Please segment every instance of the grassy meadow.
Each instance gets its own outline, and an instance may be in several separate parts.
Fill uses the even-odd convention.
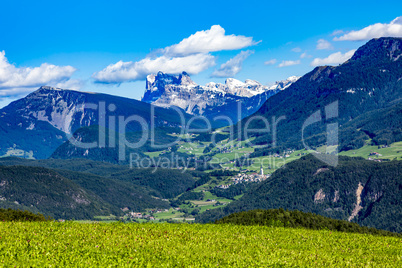
[[[75,267],[221,267],[294,267],[317,266],[342,267],[402,267],[402,243],[401,238],[313,230],[276,227],[229,225],[225,224],[220,225],[178,224],[96,223],[58,222],[1,222],[0,227],[0,266],[35,267],[66,266]]]

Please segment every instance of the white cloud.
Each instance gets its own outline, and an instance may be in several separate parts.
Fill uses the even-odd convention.
[[[267,65],[272,65],[276,64],[277,60],[275,59],[270,59],[272,60],[265,61],[264,64]]]
[[[23,87],[25,88],[14,88],[4,89],[0,89],[0,99],[5,98],[20,96],[24,96],[23,95],[33,91],[38,88],[36,87],[29,88]]]
[[[291,66],[300,64],[300,60],[293,61],[289,60],[287,61],[283,61],[277,66],[281,68],[284,67]]]
[[[301,54],[300,57],[300,58],[304,59],[302,58],[311,58],[312,56],[308,54],[306,53],[308,52],[305,52]]]
[[[187,38],[183,39],[180,43],[155,51],[142,60],[135,62],[130,61],[126,62],[120,61],[114,64],[109,65],[104,69],[92,75],[96,82],[107,83],[119,83],[144,79],[148,74],[160,71],[172,74],[176,74],[185,71],[190,74],[196,74],[209,68],[215,65],[215,57],[209,53],[224,50],[236,50],[258,44],[252,38],[238,35],[225,35],[225,31],[220,25],[213,25],[210,30],[199,31]],[[233,70],[236,70],[234,61],[239,59],[235,59],[229,64],[233,64]]]
[[[344,33],[344,31],[342,30],[336,30],[330,35],[334,36],[339,35]]]
[[[155,58],[146,58],[137,62],[126,62],[120,61],[114,64],[109,65],[104,69],[97,73],[93,74],[93,78],[98,82],[105,83],[119,83],[138,80],[145,79],[148,74],[160,71],[167,73],[174,74],[180,73],[184,71],[190,74],[196,74],[215,65],[215,57],[209,54],[200,53],[198,54],[191,55],[184,57],[172,57],[162,56]]]
[[[350,32],[343,35],[339,37],[334,38],[335,41],[357,41],[368,40],[373,38],[386,37],[402,37],[402,16],[396,18],[388,24],[378,23],[368,26],[360,30]]]
[[[333,49],[333,48],[332,44],[328,41],[324,39],[319,39],[317,42],[317,44],[316,49],[319,50],[329,50]]]
[[[60,82],[55,85],[55,87],[63,89],[78,90],[79,90],[84,86],[85,82],[79,79],[68,79],[70,80]]]
[[[184,39],[179,43],[165,48],[160,50],[164,55],[171,56],[184,56],[192,54],[205,53],[227,50],[236,50],[244,48],[258,44],[260,42],[255,42],[252,37],[248,37],[239,35],[225,35],[225,29],[218,25],[213,25],[211,29],[203,31],[199,31],[189,37]]]
[[[7,96],[21,94],[31,91],[39,86],[46,85],[55,86],[60,83],[67,82],[76,70],[73,66],[58,66],[46,63],[41,64],[39,67],[17,67],[12,64],[10,64],[5,56],[5,51],[0,51],[0,96]]]
[[[221,65],[219,69],[214,71],[211,75],[211,77],[234,77],[237,73],[241,71],[243,61],[252,54],[255,52],[248,50],[246,51],[242,51],[237,55],[229,60],[225,63]]]
[[[332,65],[339,64],[343,63],[352,57],[356,50],[351,50],[343,54],[341,52],[337,52],[330,55],[326,58],[316,58],[312,61],[310,65],[312,66],[327,65]]]
[[[298,53],[300,53],[302,51],[300,47],[296,47],[291,50],[292,51]]]

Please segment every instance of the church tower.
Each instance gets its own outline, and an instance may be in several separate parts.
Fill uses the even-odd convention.
[[[264,174],[262,165],[261,164],[260,171],[260,175],[263,176]]]

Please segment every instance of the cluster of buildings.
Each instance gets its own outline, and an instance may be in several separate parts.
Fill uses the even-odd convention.
[[[235,184],[249,182],[260,182],[265,180],[270,177],[270,174],[265,175],[256,173],[250,174],[239,173],[239,174],[233,177],[232,176],[233,184]]]
[[[291,150],[289,149],[285,151],[281,154],[276,153],[272,155],[272,157],[281,158],[286,158],[290,157],[290,156],[294,151],[295,150]],[[301,153],[297,154],[297,156],[302,156],[306,154],[304,153]]]
[[[154,220],[155,218],[149,214],[142,213],[136,212],[129,212],[127,216],[128,216],[133,219],[143,219]]]
[[[248,174],[244,173],[240,173],[231,178],[233,181],[233,183],[232,184],[222,185],[217,186],[217,188],[226,189],[228,189],[231,185],[235,185],[239,183],[256,182],[260,182],[265,180],[270,177],[270,174],[268,174],[264,175],[263,169],[261,166],[260,171],[260,173],[254,173]]]
[[[368,157],[368,160],[370,160],[378,162],[382,162],[382,160],[377,158],[379,157],[380,157],[383,155],[377,152],[372,152],[368,155],[373,157]],[[376,158],[372,158],[375,157],[376,157]]]
[[[151,210],[147,213],[135,212],[130,212],[127,214],[126,215],[131,218],[134,219],[140,219],[155,220],[155,218],[149,213],[154,213],[167,212],[170,210],[166,209],[159,209],[157,210]]]

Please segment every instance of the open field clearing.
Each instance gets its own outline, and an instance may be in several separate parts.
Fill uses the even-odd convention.
[[[370,158],[375,159],[385,159],[394,160],[392,159],[398,160],[402,160],[402,142],[391,143],[388,147],[382,146],[373,146],[367,145],[355,150],[345,151],[346,152],[341,152],[340,155],[343,155],[353,157],[362,157],[366,159]]]

